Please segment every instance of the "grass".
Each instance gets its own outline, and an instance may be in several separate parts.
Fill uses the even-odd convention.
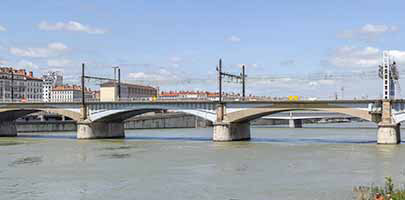
[[[383,186],[373,186],[375,185],[367,186],[362,186],[354,187],[353,190],[354,195],[354,199],[359,200],[374,200],[376,199],[376,195],[377,193],[381,194],[384,198],[384,200],[405,200],[405,188],[403,187],[395,187],[393,181],[391,177],[386,177],[385,180],[385,185]]]

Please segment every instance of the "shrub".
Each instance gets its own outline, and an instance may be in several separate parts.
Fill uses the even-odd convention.
[[[385,183],[384,187],[371,185],[372,186],[358,186],[353,188],[354,198],[356,200],[375,200],[375,197],[377,193],[379,193],[383,196],[385,200],[405,200],[405,188],[401,187],[402,188],[395,188],[394,185],[393,181],[391,177],[386,177],[385,179]]]

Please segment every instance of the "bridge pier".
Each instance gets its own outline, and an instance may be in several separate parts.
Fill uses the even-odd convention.
[[[301,119],[289,119],[289,128],[300,128],[304,127],[302,125],[303,123]]]
[[[219,141],[223,142],[228,141],[233,141],[250,140],[250,125],[248,122],[244,123],[231,123],[221,122],[217,122],[213,124],[214,128],[213,129],[213,140],[215,141]]]
[[[77,139],[93,139],[112,138],[123,138],[125,137],[124,124],[123,122],[95,122],[81,121],[77,123]]]
[[[381,121],[378,125],[377,140],[377,144],[399,144],[401,139],[400,136],[400,124],[396,124],[392,118],[392,113],[391,115],[392,110],[391,101],[385,99],[382,103],[382,114]]]
[[[0,124],[0,137],[13,137],[17,136],[17,131],[16,127],[15,120],[11,121],[1,121]]]
[[[387,124],[381,123],[378,125],[377,140],[377,144],[399,144],[401,140],[400,135],[400,124]]]

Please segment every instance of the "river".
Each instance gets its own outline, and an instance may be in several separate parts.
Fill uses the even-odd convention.
[[[235,142],[217,143],[210,141],[212,129],[174,129],[132,130],[126,132],[127,139],[95,140],[75,140],[75,133],[55,133],[33,134],[25,133],[16,138],[0,138],[0,199],[42,200],[69,199],[97,200],[112,199],[167,200],[196,200],[201,199],[238,200],[299,199],[352,199],[352,188],[357,185],[382,184],[385,176],[393,176],[395,182],[404,181],[405,167],[405,145],[376,145],[376,129],[368,124],[357,123],[355,124],[317,125],[306,125],[301,129],[262,127],[252,127],[252,140],[247,142]]]

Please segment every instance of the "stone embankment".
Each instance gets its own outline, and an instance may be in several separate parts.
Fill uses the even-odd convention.
[[[125,129],[148,129],[171,128],[201,128],[205,127],[212,126],[212,123],[208,121],[201,118],[196,117],[192,115],[180,113],[157,113],[153,115],[147,115],[134,117],[126,120],[124,125]],[[16,123],[17,131],[20,132],[48,132],[71,131],[76,131],[77,127],[76,122],[69,120],[63,121],[57,120],[59,121],[19,121]]]

